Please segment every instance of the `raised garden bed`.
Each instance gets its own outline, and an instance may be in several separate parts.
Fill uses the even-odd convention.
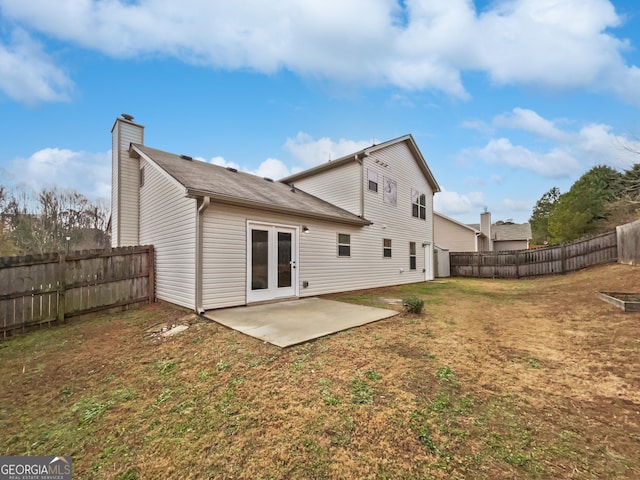
[[[626,311],[631,311],[640,312],[640,293],[616,292],[596,292],[597,296],[603,300],[616,306]]]

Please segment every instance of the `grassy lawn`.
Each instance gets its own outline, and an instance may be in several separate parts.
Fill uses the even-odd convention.
[[[640,478],[640,313],[625,313],[595,297],[595,290],[640,291],[640,268],[612,264],[564,276],[515,281],[456,279],[335,295],[329,298],[399,309],[381,299],[418,296],[426,301],[423,315],[401,315],[284,350],[199,318],[184,310],[160,303],[128,312],[96,316],[0,341],[0,455],[72,455],[75,478],[92,479],[265,479],[594,478]],[[169,339],[150,335],[147,330],[156,324],[189,322],[191,328]]]

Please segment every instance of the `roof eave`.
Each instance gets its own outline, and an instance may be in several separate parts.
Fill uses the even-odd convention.
[[[320,172],[346,164],[353,161],[358,161],[359,157],[363,156],[367,156],[376,151],[397,143],[406,142],[414,157],[418,159],[419,166],[432,188],[434,194],[441,191],[440,187],[428,166],[416,143],[411,134],[408,134],[401,137],[368,147],[333,161],[330,161],[320,165],[289,176],[282,179],[280,181],[287,184],[316,174]]]
[[[292,214],[314,219],[322,220],[345,224],[360,226],[367,226],[372,224],[372,222],[363,218],[354,217],[352,219],[323,214],[306,210],[297,210],[282,206],[262,203],[241,198],[192,189],[187,189],[187,196],[196,198],[201,197],[209,197],[211,201],[235,206],[253,208],[251,209],[273,212],[284,213],[292,216]]]

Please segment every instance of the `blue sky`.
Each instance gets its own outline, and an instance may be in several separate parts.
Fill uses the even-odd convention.
[[[76,189],[93,199],[108,197],[110,190],[110,128],[119,113],[130,113],[145,126],[146,145],[276,178],[411,132],[443,191],[435,196],[436,210],[464,222],[476,222],[485,206],[496,219],[526,222],[537,199],[555,185],[564,193],[588,169],[601,163],[623,170],[640,161],[640,138],[640,3],[635,0],[440,0],[325,0],[321,2],[241,0],[232,2],[215,0],[0,0],[0,184],[35,189],[50,185]]]

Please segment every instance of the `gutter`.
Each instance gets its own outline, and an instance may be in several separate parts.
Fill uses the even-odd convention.
[[[354,156],[354,160],[361,165],[360,172],[360,196],[359,200],[360,204],[360,217],[364,219],[364,192],[365,182],[364,161],[360,157],[360,156],[357,152]]]
[[[203,219],[204,213],[210,205],[210,196],[203,196],[201,201],[198,202],[199,204],[196,217],[196,237],[195,268],[196,272],[195,279],[195,310],[201,316],[204,312],[203,303],[202,299],[203,295],[203,225]]]

